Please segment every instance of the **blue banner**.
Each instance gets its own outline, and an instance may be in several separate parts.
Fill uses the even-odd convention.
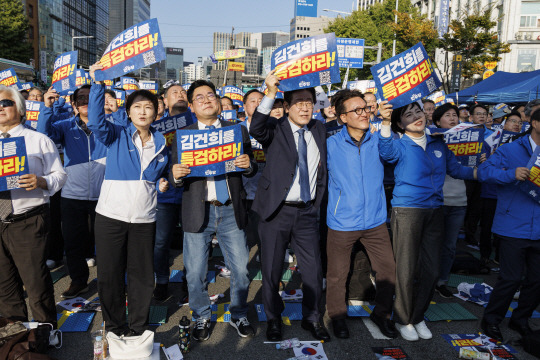
[[[118,107],[121,108],[125,108],[125,106],[126,94],[124,90],[117,89],[113,89],[113,90],[115,93]]]
[[[12,137],[8,138],[0,139],[0,191],[4,191],[19,188],[18,180],[21,175],[28,174],[29,172],[25,141],[24,137]]]
[[[143,89],[148,90],[154,94],[157,94],[158,92],[158,85],[157,81],[139,81],[140,90],[141,89]]]
[[[139,84],[137,80],[133,78],[129,77],[121,77],[120,81],[121,83],[121,87],[122,89],[127,91],[132,90],[132,91],[139,90]]]
[[[363,68],[364,54],[364,39],[344,38],[337,38],[338,63],[340,68]]]
[[[10,68],[0,72],[0,84],[9,87],[14,87],[19,90],[23,87],[22,86],[14,69],[15,68]]]
[[[225,97],[226,96],[230,98],[233,102],[235,104],[240,105],[238,106],[243,106],[243,102],[244,92],[239,88],[235,86],[229,85],[225,86],[221,89],[221,97]]]
[[[336,38],[334,33],[330,33],[297,40],[289,43],[278,48],[272,53],[271,64],[271,68],[276,70],[275,74],[280,80],[279,90],[284,91],[288,91],[341,82],[337,53]]]
[[[540,146],[537,146],[532,156],[527,165],[527,168],[529,168],[530,172],[529,178],[525,181],[519,183],[520,189],[527,193],[532,199],[540,203]]]
[[[441,335],[458,353],[462,347],[463,349],[478,351],[489,354],[489,350],[498,359],[517,359],[511,354],[517,351],[509,345],[502,345],[498,346],[491,338],[486,335],[477,333],[471,334],[443,334]]]
[[[142,22],[131,27],[125,30],[115,37],[107,47],[103,56],[99,61],[105,69],[95,72],[96,81],[116,78],[133,71],[150,65],[160,61],[165,60],[166,56],[162,41],[162,37],[160,33],[157,19],[153,18]]]
[[[318,0],[295,0],[295,4],[294,15],[295,17],[299,16],[308,17],[317,17],[317,8]]]
[[[91,79],[88,72],[83,69],[76,69],[76,87],[79,87],[85,85],[91,85]]]
[[[55,61],[52,79],[52,85],[55,90],[61,95],[65,95],[68,91],[76,88],[76,78],[77,56],[77,51],[72,51],[61,54]]]
[[[37,128],[37,122],[39,115],[41,107],[45,103],[36,101],[30,101],[28,100],[24,103],[26,103],[26,124],[35,129]]]
[[[449,6],[450,8],[450,0],[440,0],[440,10],[438,22],[438,33],[440,38],[442,38],[444,34],[448,32],[449,21],[450,17],[449,10],[450,12]]]
[[[473,128],[469,127],[469,128],[455,132],[450,129],[436,128],[430,129],[431,134],[443,133],[445,142],[450,150],[454,153],[458,162],[464,166],[471,167],[478,166],[484,142],[484,136],[485,128]]]
[[[426,97],[427,99],[432,100],[435,104],[436,108],[437,107],[446,103],[446,95],[444,90],[442,90],[433,93]]]
[[[220,175],[231,172],[240,172],[245,170],[234,165],[234,159],[243,153],[243,142],[241,128],[241,124],[214,129],[202,130],[177,130],[177,145],[179,162],[190,166],[191,172],[187,177],[207,177]]]
[[[26,83],[21,83],[21,90],[28,90],[35,86],[33,83],[34,82],[24,82]]]
[[[530,123],[528,122],[524,122],[522,126],[521,132],[525,132],[529,130],[528,129],[530,128]]]
[[[222,111],[221,115],[223,119],[223,120],[228,121],[236,122],[238,119],[236,110],[224,110],[226,111]]]
[[[185,127],[194,123],[194,120],[189,111],[183,113],[173,116],[166,117],[159,120],[154,121],[152,125],[155,129],[161,132],[165,138],[167,146],[171,146],[175,132]]]
[[[391,58],[373,66],[370,69],[375,81],[378,91],[378,95],[382,101],[387,100],[394,106],[394,109],[407,105],[429,95],[440,87],[441,83],[438,77],[434,72],[433,66],[422,44],[423,43],[419,43],[411,48]]]
[[[187,92],[189,88],[191,85],[191,83],[185,83],[187,84],[183,84],[182,86],[186,92]]]

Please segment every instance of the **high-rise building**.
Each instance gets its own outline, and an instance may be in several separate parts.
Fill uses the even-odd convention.
[[[62,51],[71,51],[72,47],[78,51],[78,64],[87,67],[93,64],[100,58],[108,44],[108,36],[109,20],[108,16],[109,0],[63,0],[63,47]],[[92,38],[80,39],[73,39],[73,36],[92,36]]]
[[[358,0],[358,10],[366,10],[373,5],[377,3],[381,3],[384,1],[382,0]],[[425,0],[428,1],[433,1],[431,0]]]
[[[37,70],[39,63],[39,32],[38,9],[38,0],[24,0],[22,1],[24,8],[25,14],[29,22],[28,36],[28,40],[32,45],[32,53],[31,62]]]
[[[166,59],[158,63],[151,65],[151,72],[154,74],[149,78],[155,79],[159,81],[163,84],[169,80],[175,80],[182,81],[183,79],[184,65],[183,48],[177,48],[165,47]]]
[[[324,30],[329,24],[334,19],[326,16],[314,17],[297,16],[291,19],[290,24],[290,41],[292,41],[317,35],[324,34]]]
[[[118,34],[124,30],[140,22],[150,19],[150,0],[111,0],[108,5],[109,15],[109,25],[108,43]]]

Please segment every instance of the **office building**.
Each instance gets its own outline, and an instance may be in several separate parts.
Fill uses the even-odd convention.
[[[174,80],[183,81],[183,73],[185,64],[184,59],[183,49],[179,48],[165,47],[166,59],[158,63],[154,64],[150,66],[152,75],[150,78],[156,80],[160,82],[160,86],[164,84],[170,80]]]
[[[109,25],[108,43],[118,34],[124,30],[140,22],[150,19],[150,0],[110,0],[108,5],[109,21],[110,27]]]
[[[292,41],[317,35],[324,34],[324,30],[334,19],[326,16],[314,17],[297,16],[292,18],[290,22],[290,35],[289,40]]]

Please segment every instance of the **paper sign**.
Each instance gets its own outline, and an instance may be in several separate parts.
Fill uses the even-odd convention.
[[[316,98],[316,102],[314,105],[314,110],[318,110],[330,107],[330,100],[321,86],[316,86],[318,87],[315,87]]]
[[[236,121],[237,119],[237,111],[235,110],[224,110],[226,111],[222,111],[221,115],[223,119],[223,120],[230,121]]]
[[[410,358],[404,351],[401,347],[397,346],[395,347],[372,347],[373,352],[376,354],[377,358],[390,357],[388,358],[396,359],[409,360]]]
[[[445,142],[450,150],[454,153],[458,162],[464,166],[473,167],[479,165],[479,159],[482,151],[484,134],[485,128],[472,128],[478,124],[460,124],[451,129],[446,129],[434,128],[430,129],[431,134],[440,133],[442,132],[444,137]]]
[[[194,120],[189,111],[173,116],[163,118],[155,121],[151,126],[162,133],[166,140],[166,145],[170,147],[172,143],[176,130],[180,130],[189,125],[193,124]]]
[[[26,103],[26,124],[30,125],[33,129],[37,129],[37,123],[40,111],[41,106],[45,104],[42,102],[35,101],[31,101],[27,100]]]
[[[525,192],[534,200],[540,203],[540,146],[537,146],[532,156],[527,165],[530,170],[530,174],[528,180],[524,181],[519,184],[521,190]]]
[[[488,352],[489,348],[497,358],[508,359],[517,359],[511,354],[517,352],[510,345],[504,345],[498,346],[492,339],[485,335],[476,333],[477,334],[443,334],[442,336],[458,353],[461,347],[462,348],[479,351]]]
[[[266,161],[265,153],[264,153],[262,145],[255,139],[250,136],[250,138],[251,146],[255,161],[258,163],[259,167],[258,171],[262,173],[263,167],[265,165]]]
[[[371,71],[378,89],[379,95],[382,100],[387,100],[396,108],[402,107],[418,100],[432,93],[440,87],[441,83],[438,77],[434,72],[433,66],[422,44],[423,43],[419,43],[411,48],[391,58],[371,67]]]
[[[14,69],[15,68],[10,68],[0,72],[0,84],[9,87],[14,87],[18,89],[22,89],[22,86]]]
[[[361,80],[357,81],[351,81],[347,83],[347,88],[351,90],[358,90],[364,94],[368,92],[370,93],[377,94],[377,88],[374,80]]]
[[[21,83],[21,88],[19,89],[24,90],[29,90],[36,85],[33,84],[33,82],[24,82],[26,83]]]
[[[114,81],[112,80],[104,80],[103,82],[107,90],[108,89],[112,89],[114,84]]]
[[[76,69],[76,87],[79,87],[85,85],[90,85],[91,83],[91,79],[88,72],[87,72],[83,69]]]
[[[9,138],[0,139],[0,191],[10,190],[19,188],[18,181],[21,175],[27,174],[29,173],[25,141],[24,137],[11,137]]]
[[[237,168],[234,164],[234,159],[243,153],[241,124],[216,129],[200,130],[177,130],[177,145],[179,162],[190,166],[191,172],[187,177],[204,177],[221,175],[227,173],[245,171],[245,169]]]
[[[288,91],[313,87],[325,84],[337,83],[341,81],[337,59],[337,55],[336,38],[334,33],[330,33],[311,37],[294,41],[282,46],[278,48],[272,53],[271,64],[272,69],[277,69],[275,74],[280,80],[279,90]]]
[[[238,58],[243,57],[247,54],[245,49],[231,49],[229,50],[225,50],[214,53],[214,57],[216,61],[220,61],[230,59],[234,59]]]
[[[222,88],[221,96],[223,97],[225,96],[230,98],[233,102],[234,103],[239,102],[243,104],[243,102],[244,92],[239,88],[235,86],[227,85]]]
[[[113,79],[133,71],[153,64],[160,61],[165,60],[166,56],[162,42],[162,37],[160,33],[157,19],[153,18],[130,27],[119,34],[113,39],[106,49],[104,54],[100,61],[103,66],[103,70],[96,71],[95,75],[96,81],[101,81],[107,79]]]
[[[230,62],[229,61],[227,70],[231,71],[235,71],[244,72],[245,70],[245,63],[237,62]]]
[[[125,106],[126,94],[124,90],[114,89],[112,90],[115,92],[117,104],[119,108],[125,108]]]
[[[315,341],[313,342],[300,342],[299,346],[293,348],[295,356],[308,355],[310,359],[317,360],[328,360],[323,348],[323,343]]]
[[[139,90],[139,84],[136,79],[128,77],[121,77],[120,81],[121,83],[121,87],[122,89],[127,91],[131,90],[136,91],[134,90]]]
[[[139,81],[140,90],[141,89],[143,89],[148,90],[154,94],[157,94],[158,90],[158,85],[157,81]]]
[[[77,55],[77,51],[70,51],[62,54],[58,56],[54,64],[54,67],[52,79],[52,86],[59,94],[64,95],[70,90],[76,89],[76,77]]]
[[[183,356],[177,343],[169,348],[161,347],[165,356],[166,356],[167,360],[182,360]]]
[[[337,38],[338,63],[340,68],[363,68],[364,52],[364,39],[344,38]]]
[[[435,104],[436,108],[437,107],[444,104],[445,103],[446,95],[444,90],[442,90],[433,93],[426,97],[427,99],[432,100]]]

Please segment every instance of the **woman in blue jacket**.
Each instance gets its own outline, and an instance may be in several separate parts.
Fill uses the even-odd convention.
[[[167,191],[168,185],[166,179],[159,179],[167,173],[168,153],[163,135],[150,126],[156,118],[159,105],[156,96],[149,91],[139,90],[131,94],[126,101],[126,110],[131,124],[127,127],[116,125],[106,120],[104,108],[104,86],[99,81],[91,87],[88,109],[88,127],[107,148],[107,164],[96,211],[95,229],[97,258],[99,263],[98,270],[98,288],[106,329],[118,335],[138,335],[145,331],[148,324],[148,315],[154,284],[153,261],[153,243],[155,236],[156,208],[157,204],[156,184],[159,180],[159,191]],[[126,309],[124,283],[124,274],[127,269],[127,293],[129,308],[129,330],[126,326]],[[95,71],[103,68],[98,62],[90,68],[90,74],[93,80]]]
[[[393,236],[393,248],[396,261],[396,297],[395,304],[396,326],[404,339],[411,341],[421,339],[429,339],[433,336],[424,321],[424,315],[432,298],[439,274],[440,252],[444,235],[443,194],[442,190],[446,174],[458,179],[472,179],[476,177],[476,169],[461,166],[447,147],[441,136],[430,136],[425,133],[426,119],[421,105],[416,102],[394,110],[390,121],[384,120],[382,125],[379,149],[381,157],[388,162],[396,164],[395,171],[395,187],[393,191],[391,225]],[[404,135],[400,139],[394,140],[391,135],[390,124],[393,131]]]

